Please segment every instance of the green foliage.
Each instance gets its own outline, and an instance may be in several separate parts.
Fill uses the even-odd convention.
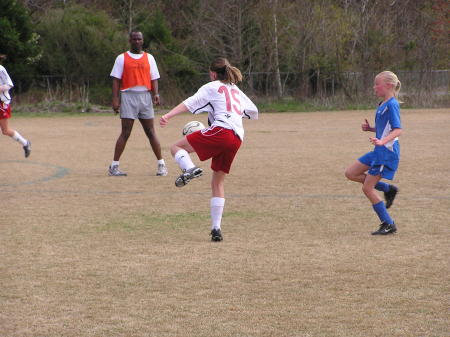
[[[35,65],[40,56],[40,50],[37,43],[38,35],[34,32],[34,28],[27,10],[18,1],[12,0],[2,0],[0,3],[0,54],[7,54],[7,60],[5,64],[17,88],[26,88],[31,79],[30,76],[34,71]]]
[[[156,10],[149,18],[144,12],[139,13],[135,19],[137,23],[137,28],[143,32],[144,36],[144,48],[149,48],[152,41],[156,44],[163,45],[170,49],[173,48],[174,40],[172,33],[167,23],[163,14],[160,10]]]
[[[319,110],[313,104],[309,103],[300,102],[294,101],[288,101],[280,100],[280,101],[265,103],[259,103],[258,106],[260,112],[303,112]]]
[[[331,55],[327,54],[323,54],[315,53],[317,54],[312,54],[307,58],[307,62],[310,66],[310,67],[316,71],[320,71],[322,73],[328,74],[333,72],[336,71],[337,66],[336,61],[336,59]]]
[[[414,41],[410,41],[406,43],[405,44],[403,47],[404,50],[407,51],[411,51],[413,50],[417,47],[417,43]]]
[[[402,69],[410,70],[414,69],[415,65],[416,58],[415,57],[414,52],[417,47],[417,45],[416,41],[408,41],[402,46],[404,56],[402,65]]]
[[[252,95],[273,96],[278,89],[275,74],[281,72],[283,95],[301,98],[328,98],[332,96],[344,96],[351,100],[371,93],[372,74],[384,69],[422,71],[447,68],[449,51],[447,10],[449,1],[441,0],[422,2],[418,1],[302,0],[291,1],[257,0],[155,0],[35,1],[1,0],[0,5],[0,53],[8,53],[9,59],[6,65],[16,83],[20,76],[34,76],[32,64],[39,60],[39,74],[59,77],[70,85],[90,88],[89,99],[101,102],[109,100],[110,81],[109,75],[115,56],[129,48],[127,31],[130,24],[144,33],[144,48],[155,56],[161,75],[160,88],[167,104],[170,98],[172,103],[194,90],[207,79],[203,74],[214,56],[223,55],[241,70],[248,81],[241,86],[250,90]],[[18,3],[26,4],[33,11],[32,16],[37,23],[36,30],[31,26],[29,13]],[[414,84],[403,82],[408,85],[429,90],[421,76]],[[63,92],[67,92],[65,83],[48,81]],[[41,80],[40,85],[44,92],[51,86]],[[439,90],[449,91],[445,82]],[[347,73],[363,74],[360,79]]]
[[[60,75],[65,80],[81,83],[91,80],[108,79],[115,57],[126,48],[126,40],[120,30],[120,26],[104,12],[91,10],[80,6],[71,6],[60,9],[53,9],[49,10],[38,25],[38,31],[41,36],[40,42],[44,52],[40,64],[40,70],[42,74]]]
[[[186,56],[179,54],[173,54],[171,55],[167,55],[164,62],[171,75],[183,77],[188,76],[192,76],[197,74],[197,72],[192,61]]]
[[[150,16],[143,14],[139,14],[135,20],[137,29],[143,33],[144,37],[144,47],[148,49],[155,56],[159,69],[164,75],[164,80],[170,79],[178,86],[182,87],[188,84],[193,76],[198,74],[195,63],[190,59],[188,55],[185,55],[174,37],[170,28],[164,15],[160,10],[155,10]]]
[[[105,106],[110,106],[111,104],[111,85],[97,85],[95,84],[90,86],[89,91],[89,99],[91,102]]]

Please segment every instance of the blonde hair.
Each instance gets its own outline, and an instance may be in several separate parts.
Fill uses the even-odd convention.
[[[237,68],[231,65],[227,59],[223,57],[218,57],[214,59],[210,66],[210,70],[217,73],[217,79],[225,83],[235,84],[242,81],[243,77],[241,71]]]
[[[385,83],[392,84],[394,92],[394,96],[398,99],[398,97],[401,87],[401,83],[396,74],[390,71],[382,71],[384,72],[380,72],[376,77],[381,77],[383,78]]]

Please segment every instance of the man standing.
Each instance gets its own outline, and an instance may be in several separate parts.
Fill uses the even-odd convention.
[[[134,122],[138,118],[150,142],[153,151],[158,161],[157,176],[166,176],[168,172],[161,154],[161,147],[154,128],[154,115],[153,104],[160,105],[160,99],[158,91],[158,80],[160,76],[154,57],[150,54],[143,51],[143,34],[138,31],[132,31],[129,35],[130,50],[120,55],[116,58],[114,66],[111,73],[113,80],[112,89],[113,93],[112,104],[113,109],[116,113],[120,112],[121,124],[121,133],[116,142],[114,154],[114,158],[109,168],[108,172],[110,176],[126,176],[127,174],[119,170],[119,161],[132,130]]]

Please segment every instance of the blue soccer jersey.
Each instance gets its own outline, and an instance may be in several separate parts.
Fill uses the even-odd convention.
[[[376,138],[381,139],[387,136],[393,129],[402,128],[400,118],[400,107],[397,98],[393,97],[386,102],[382,104],[377,108],[375,116],[375,126]],[[375,146],[374,151],[376,155],[376,164],[380,165],[384,165],[395,171],[398,167],[400,156],[400,146],[397,138],[396,138],[382,146]]]

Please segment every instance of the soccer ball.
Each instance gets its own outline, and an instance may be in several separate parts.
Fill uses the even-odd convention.
[[[205,129],[205,128],[204,124],[198,121],[190,121],[183,127],[182,134],[185,136],[199,130]]]

